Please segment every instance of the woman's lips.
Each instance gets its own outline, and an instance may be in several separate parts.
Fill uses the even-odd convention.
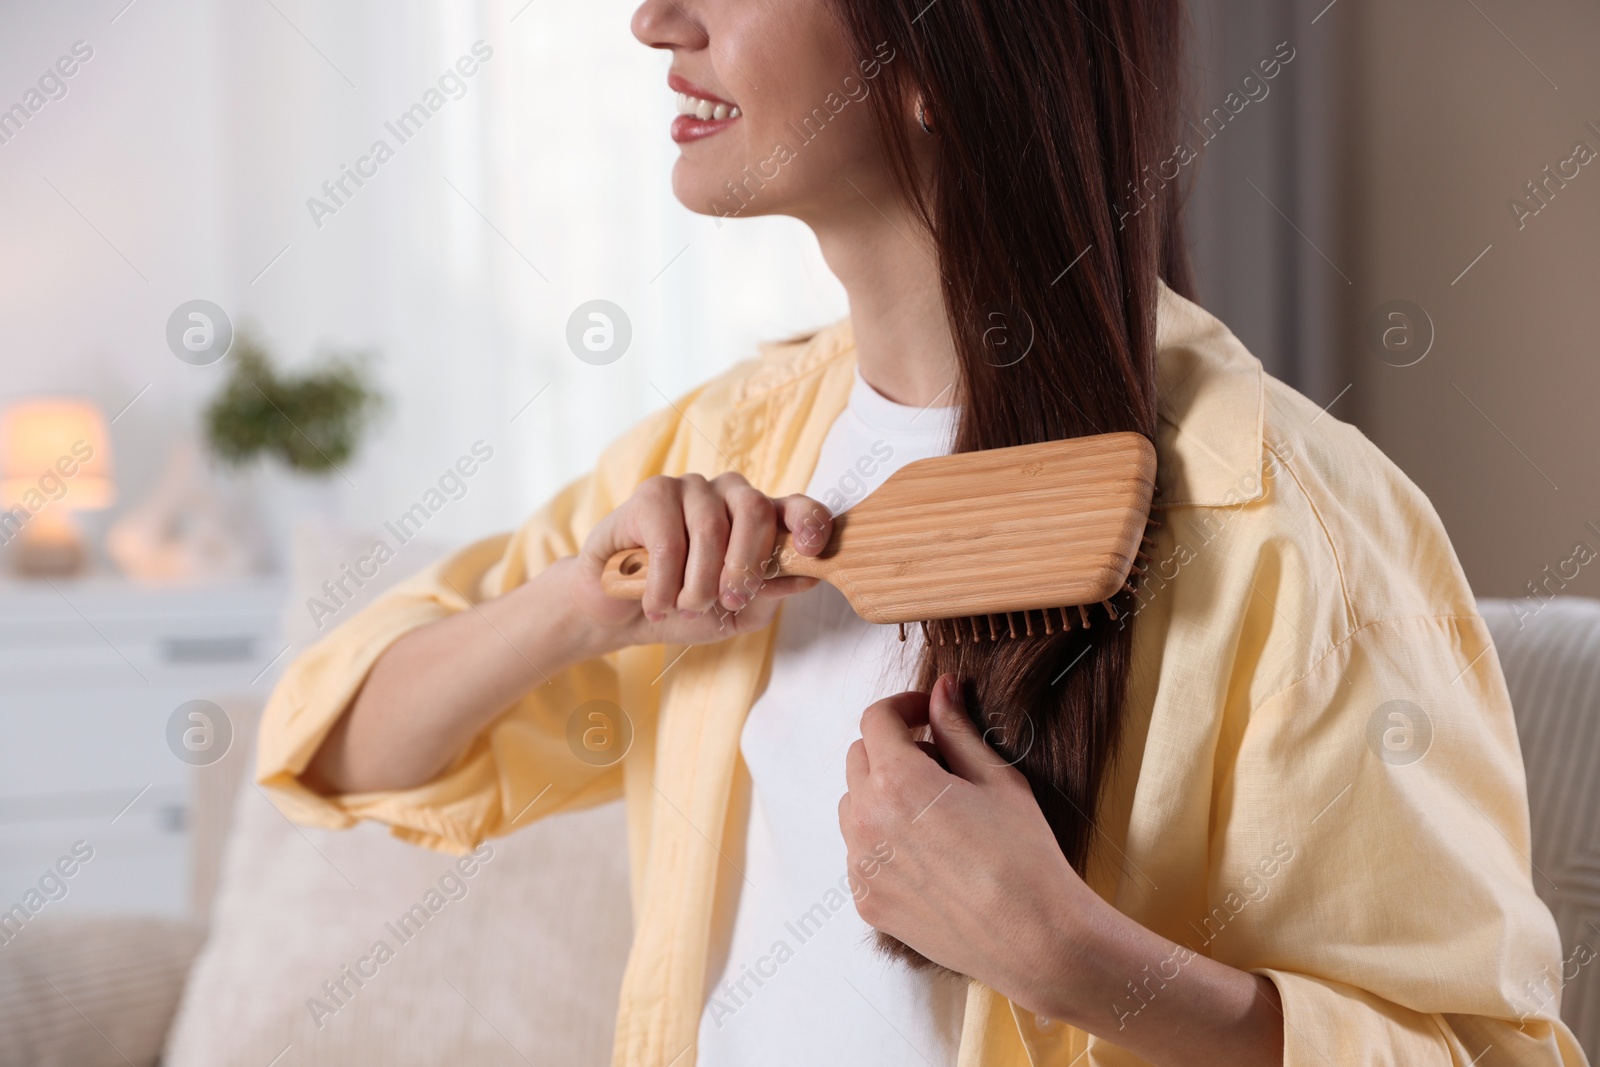
[[[681,114],[673,120],[670,129],[672,140],[681,144],[711,136],[722,131],[739,120],[737,115],[720,120],[716,119],[704,120],[690,114]]]
[[[739,119],[742,113],[738,106],[705,90],[676,74],[669,74],[668,81],[669,87],[676,91],[679,114],[670,127],[672,139],[680,144],[708,137],[720,132]]]

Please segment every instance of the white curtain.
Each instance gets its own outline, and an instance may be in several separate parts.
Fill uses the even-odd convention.
[[[393,400],[388,420],[348,474],[346,519],[390,516],[407,507],[479,439],[496,450],[463,499],[440,511],[428,535],[462,538],[511,524],[590,464],[601,446],[643,415],[742,358],[754,355],[756,343],[845,314],[843,291],[826,271],[809,231],[790,220],[751,220],[719,226],[682,208],[671,195],[673,95],[664,84],[669,55],[645,49],[628,31],[634,3],[616,0],[563,4],[535,1],[327,5],[305,0],[227,6],[223,72],[236,302],[262,320],[285,351],[302,352],[324,339],[379,349],[384,386]],[[577,306],[596,298],[618,304],[632,323],[632,343],[620,360],[600,367],[579,360],[567,345],[567,320]],[[363,162],[364,186],[347,179],[335,215],[306,204],[366,156],[379,140],[394,149],[387,162]],[[428,116],[418,132],[398,119],[419,102]],[[287,245],[281,259],[251,281]]]

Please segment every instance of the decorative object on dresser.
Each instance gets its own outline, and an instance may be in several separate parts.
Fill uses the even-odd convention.
[[[142,582],[185,583],[230,580],[261,570],[266,551],[259,531],[237,507],[224,498],[195,439],[184,437],[171,447],[165,468],[153,489],[139,502],[122,513],[106,533],[105,550],[124,575]]]

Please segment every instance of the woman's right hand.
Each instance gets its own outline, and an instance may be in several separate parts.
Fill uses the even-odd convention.
[[[435,779],[498,714],[568,665],[630,645],[710,643],[769,625],[781,598],[814,586],[817,579],[797,577],[762,579],[780,530],[790,530],[795,551],[812,557],[821,553],[832,536],[832,516],[822,504],[800,495],[771,500],[733,472],[709,480],[696,475],[651,478],[592,530],[578,556],[554,562],[524,584],[406,633],[379,657],[348,709],[326,737],[301,778],[309,787],[326,795],[410,788]],[[641,546],[651,554],[643,603],[609,597],[599,584],[605,564],[615,552]]]
[[[709,479],[696,475],[651,477],[592,530],[578,556],[571,588],[575,607],[591,632],[591,646],[607,650],[641,644],[668,643],[697,644],[713,642],[769,625],[782,598],[813,587],[818,579],[801,577],[765,578],[779,532],[789,530],[794,550],[806,556],[820,555],[832,536],[832,516],[826,507],[803,494],[770,499],[734,471]],[[608,559],[618,551],[640,546],[649,552],[648,580],[642,602],[612,598],[601,588],[601,576]]]

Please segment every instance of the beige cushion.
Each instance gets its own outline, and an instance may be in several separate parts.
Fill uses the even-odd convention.
[[[241,792],[212,915],[212,932],[192,972],[167,1048],[168,1067],[263,1067],[292,1046],[283,1064],[437,1065],[442,1063],[608,1065],[616,1003],[631,932],[622,811],[619,804],[539,823],[491,844],[493,857],[460,881],[440,881],[458,872],[451,857],[401,843],[373,824],[342,832],[293,827],[249,781]],[[426,920],[403,927],[400,920],[420,905]],[[343,980],[345,992],[334,1000],[322,985]],[[343,972],[346,967],[372,975],[359,986]],[[380,941],[393,956],[381,964],[371,954]]]
[[[490,843],[494,856],[468,876],[440,887],[441,878],[460,875],[453,857],[401,843],[372,823],[339,833],[291,825],[249,778],[250,743],[225,758],[210,788],[236,788],[237,804],[208,837],[225,840],[211,913],[211,934],[194,968],[167,1045],[167,1067],[251,1067],[328,1065],[549,1064],[609,1065],[615,1013],[631,932],[624,817],[620,803],[546,821]],[[370,547],[374,533],[303,529],[295,547],[284,637],[300,649],[317,635],[304,603],[323,580]],[[347,610],[357,610],[383,587],[426,564],[437,549],[411,544]],[[391,928],[419,904],[427,918],[405,941]],[[322,985],[343,980],[346,992],[333,1000]],[[372,974],[359,985],[343,973],[346,966]],[[380,964],[371,954],[381,940],[393,957]],[[254,738],[253,724],[239,722],[236,736]]]
[[[0,948],[0,1067],[149,1067],[157,1062],[162,1042],[188,970],[202,939],[202,930],[197,923],[155,918],[100,918],[44,915],[32,920],[16,937]]]
[[[1479,607],[1491,630],[1512,699],[1527,775],[1531,818],[1534,886],[1554,915],[1561,934],[1567,966],[1561,1014],[1593,1061],[1600,1062],[1600,601],[1582,598],[1561,598],[1549,602],[1484,600]]]

